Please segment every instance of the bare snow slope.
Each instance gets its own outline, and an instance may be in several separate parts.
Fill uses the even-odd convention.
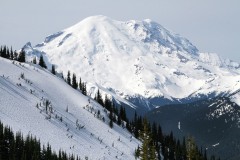
[[[29,43],[24,47],[30,58],[41,53],[45,56],[45,60],[49,61],[49,67],[51,67],[50,63],[55,64],[58,71],[63,71],[65,75],[68,70],[75,72],[77,75],[82,77],[84,81],[88,82],[89,88],[99,87],[109,91],[114,95],[124,99],[129,99],[138,97],[147,101],[145,107],[155,107],[167,102],[159,102],[152,105],[151,99],[158,98],[176,102],[185,99],[197,99],[203,96],[229,94],[236,91],[240,88],[238,81],[240,80],[238,63],[220,58],[217,54],[207,53],[199,53],[198,49],[186,39],[169,31],[157,23],[150,20],[137,21],[133,20],[125,22],[117,21],[104,16],[94,16],[85,19],[79,23],[69,28],[47,37],[44,42],[33,47]]]
[[[97,104],[91,99],[89,104],[89,97],[84,96],[78,91],[73,89],[60,78],[53,75],[48,71],[33,65],[15,62],[0,58],[0,119],[4,124],[12,127],[14,131],[20,131],[24,133],[24,135],[31,134],[37,137],[45,144],[49,142],[55,150],[61,149],[70,153],[78,154],[82,159],[86,156],[90,159],[107,159],[111,160],[116,158],[121,159],[134,159],[134,151],[140,142],[131,136],[128,131],[115,125],[111,130],[108,124],[109,120],[102,107]],[[50,102],[46,112],[46,101]],[[101,113],[98,117],[97,113],[98,109]],[[102,121],[102,117],[105,117],[105,122]],[[68,107],[68,112],[65,111]]]

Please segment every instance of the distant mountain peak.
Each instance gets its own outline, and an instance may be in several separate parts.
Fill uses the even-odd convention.
[[[142,21],[134,20],[126,21],[126,22],[114,20],[108,17],[100,15],[96,15],[98,16],[93,16],[86,18],[80,22],[62,31],[56,33],[47,37],[43,43],[35,46],[40,47],[45,44],[49,43],[56,38],[64,35],[63,40],[65,40],[71,36],[80,37],[84,35],[92,39],[100,38],[101,40],[105,40],[106,36],[110,36],[108,38],[113,40],[120,39],[123,35],[129,40],[134,41],[138,43],[143,43],[151,48],[154,44],[156,52],[165,52],[166,50],[175,51],[181,51],[193,54],[195,55],[198,54],[198,49],[193,45],[187,39],[182,37],[177,34],[172,33],[156,22],[149,19],[146,19]],[[94,41],[100,41],[99,39]],[[79,41],[74,42],[78,43]],[[98,34],[98,36],[95,35]]]
[[[169,103],[179,103],[200,99],[206,97],[212,97],[233,92],[238,89],[237,83],[240,79],[236,75],[240,74],[238,69],[239,65],[231,61],[227,61],[221,58],[216,54],[200,53],[197,48],[187,39],[177,34],[171,32],[159,24],[151,20],[147,19],[141,21],[137,20],[121,21],[114,20],[108,17],[99,15],[86,18],[80,22],[73,26],[51,35],[45,38],[44,42],[33,47],[32,51],[28,49],[28,56],[31,52],[34,55],[44,54],[44,58],[48,60],[50,64],[55,64],[57,70],[66,74],[69,70],[75,73],[88,83],[90,90],[96,90],[96,88],[100,88],[117,99],[125,100],[130,98],[135,105],[143,104],[147,109]],[[134,101],[133,99],[139,99]]]

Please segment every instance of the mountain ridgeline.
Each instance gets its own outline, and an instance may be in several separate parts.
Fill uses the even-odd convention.
[[[139,114],[143,114],[152,109],[167,104],[186,103],[207,98],[212,98],[222,95],[229,95],[234,93],[240,89],[239,79],[240,81],[240,67],[239,63],[224,59],[214,53],[201,53],[189,40],[171,32],[159,24],[153,21],[148,19],[141,21],[133,20],[124,22],[114,20],[104,16],[93,16],[85,19],[73,26],[46,37],[44,41],[34,46],[28,43],[23,47],[27,55],[29,62],[35,57],[43,56],[49,69],[53,63],[58,72],[62,72],[66,75],[69,70],[81,77],[83,81],[87,82],[88,93],[94,97],[98,89],[114,98],[116,102],[120,103],[128,107],[128,110],[136,109]],[[237,99],[240,95],[234,94],[231,99]]]
[[[223,159],[238,160],[239,144],[237,138],[239,134],[240,76],[240,64],[231,60],[223,58],[214,53],[201,53],[188,39],[169,31],[158,23],[148,19],[142,21],[132,20],[126,22],[114,20],[104,16],[93,16],[85,19],[73,26],[46,37],[44,41],[34,46],[29,41],[20,51],[14,51],[5,46],[0,48],[1,59],[0,63],[3,68],[0,79],[1,95],[0,100],[3,110],[0,115],[2,123],[11,125],[15,131],[21,130],[25,136],[28,132],[39,137],[45,146],[48,142],[57,150],[62,150],[82,157],[86,156],[92,159],[174,159],[216,159],[207,155],[218,155]],[[21,117],[25,112],[30,110],[27,120]],[[43,134],[40,128],[46,128],[48,134]],[[19,105],[24,106],[20,111]],[[39,125],[35,125],[37,119]],[[57,141],[61,138],[61,143]],[[10,106],[11,110],[6,106]]]
[[[197,143],[198,144],[206,147],[209,154],[213,154],[218,155],[223,159],[239,159],[240,143],[239,139],[240,131],[240,106],[233,102],[227,97],[217,97],[212,99],[207,99],[186,104],[182,104],[168,105],[160,107],[151,111],[147,115],[148,119],[153,122],[158,122],[162,127],[162,129],[168,133],[173,132],[175,136],[179,138],[188,135],[193,135]]]

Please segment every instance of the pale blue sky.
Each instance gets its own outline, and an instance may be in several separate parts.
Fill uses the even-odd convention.
[[[240,54],[239,50],[240,42],[239,38],[240,36],[240,0],[231,0],[227,1],[223,0],[150,0],[121,0],[117,1],[111,0],[70,0],[66,1],[62,0],[4,0],[0,0],[0,45],[6,44],[11,45],[17,49],[21,48],[25,43],[29,41],[35,44],[42,42],[47,35],[57,32],[74,24],[89,16],[102,14],[117,20],[124,20],[122,21],[133,19],[141,20],[146,19],[151,19],[161,24],[166,28],[187,38],[202,52],[216,52],[225,58],[229,58],[234,60],[240,62]]]

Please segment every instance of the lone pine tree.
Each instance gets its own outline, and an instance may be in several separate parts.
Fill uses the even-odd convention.
[[[151,135],[150,127],[146,119],[144,119],[143,122],[143,130],[140,134],[140,138],[142,142],[142,146],[140,148],[140,154],[139,158],[142,160],[157,160],[156,150],[152,140]]]
[[[75,73],[73,73],[72,78],[72,86],[75,90],[76,89],[78,88],[78,84],[76,80],[76,76]]]
[[[67,76],[67,82],[70,86],[71,84],[70,71],[68,71]]]
[[[42,55],[41,54],[39,61],[39,65],[44,68],[48,68],[47,67],[45,63]]]
[[[52,71],[51,69],[52,74],[54,74],[55,76],[56,72],[55,69],[55,65],[52,65]]]
[[[18,57],[18,61],[21,62],[25,62],[25,51],[22,49],[19,54]]]

